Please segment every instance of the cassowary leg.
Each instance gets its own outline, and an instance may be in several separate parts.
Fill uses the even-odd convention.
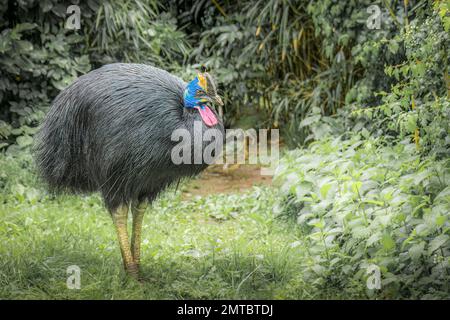
[[[147,207],[147,202],[141,202],[139,203],[132,203],[132,208],[131,206],[133,221],[132,228],[131,249],[132,255],[135,263],[139,268],[140,258],[141,232],[142,228],[142,224],[145,211]]]
[[[128,210],[128,206],[122,205],[112,212],[112,218],[116,229],[121,252],[125,269],[128,274],[137,279],[138,279],[138,267],[133,258],[131,251],[128,237],[127,224]]]

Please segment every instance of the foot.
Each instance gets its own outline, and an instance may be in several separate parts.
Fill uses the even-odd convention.
[[[140,279],[139,274],[139,268],[138,264],[134,263],[127,265],[126,270],[127,274],[133,278],[137,280],[139,280]]]

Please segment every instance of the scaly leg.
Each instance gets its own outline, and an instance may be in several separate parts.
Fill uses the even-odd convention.
[[[134,260],[131,252],[128,237],[127,224],[128,210],[128,206],[122,205],[112,212],[112,217],[117,233],[119,243],[124,265],[126,272],[134,278],[138,280],[138,267]]]
[[[131,249],[132,254],[134,261],[139,269],[140,259],[140,254],[141,236],[142,224],[145,211],[147,207],[147,201],[137,203],[132,203],[132,208],[131,208],[133,220],[132,228]]]

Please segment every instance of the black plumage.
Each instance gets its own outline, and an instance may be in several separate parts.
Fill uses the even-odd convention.
[[[58,95],[54,101],[36,137],[35,156],[39,172],[52,190],[79,193],[100,192],[109,211],[113,213],[121,206],[128,206],[133,203],[151,202],[164,189],[181,178],[196,175],[207,167],[207,163],[175,165],[171,160],[171,150],[178,142],[170,140],[172,132],[177,129],[187,129],[192,136],[203,134],[210,129],[219,130],[223,137],[224,126],[220,120],[213,128],[206,126],[196,109],[184,107],[183,95],[187,84],[177,77],[161,69],[141,64],[126,64],[118,63],[104,66],[80,77]],[[194,121],[199,121],[201,130],[194,131]],[[192,144],[192,159],[194,156],[194,144]],[[204,147],[211,142],[203,141]],[[223,141],[215,141],[220,146]]]
[[[209,128],[203,123],[197,110],[183,108],[183,95],[186,84],[180,79],[163,70],[141,64],[110,64],[82,76],[58,95],[46,117],[37,136],[36,159],[41,175],[53,190],[63,190],[83,193],[97,191],[101,193],[108,208],[112,210],[120,204],[147,197],[151,200],[168,185],[181,177],[195,175],[205,168],[207,164],[195,165],[174,165],[171,160],[171,150],[177,142],[170,140],[172,132],[176,129],[185,128],[194,135],[194,121],[201,121],[203,133]],[[223,126],[220,121],[216,129],[223,131]]]

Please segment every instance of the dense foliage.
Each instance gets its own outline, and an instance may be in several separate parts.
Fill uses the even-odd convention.
[[[292,151],[282,161],[278,169],[277,180],[282,190],[281,213],[296,217],[304,233],[298,244],[307,251],[303,267],[307,281],[313,282],[319,290],[344,290],[350,296],[366,290],[368,296],[386,298],[449,298],[450,237],[449,220],[450,205],[449,154],[450,112],[448,75],[449,29],[449,3],[437,1],[432,3],[418,2],[407,16],[392,15],[396,32],[382,32],[373,37],[356,37],[361,41],[352,47],[353,63],[360,63],[364,70],[362,76],[346,94],[345,103],[337,115],[329,117],[320,112],[303,119],[300,125],[309,127],[312,133],[311,137],[317,140],[309,148]],[[373,265],[380,269],[382,281],[380,290],[368,290],[363,283]],[[324,48],[332,43],[324,25]],[[344,19],[343,28],[350,28],[348,21]]]
[[[394,146],[383,146],[383,141],[356,136],[349,140],[331,139],[312,144],[309,149],[291,151],[279,165],[277,177],[286,200],[281,204],[288,213],[295,215],[304,233],[297,245],[306,253],[302,265],[307,281],[315,284],[319,290],[345,290],[350,295],[364,290],[368,266],[375,265],[381,269],[382,279],[380,291],[367,293],[384,298],[448,298],[450,281],[449,266],[450,243],[448,214],[450,210],[450,160],[434,161],[433,157],[422,162],[414,144],[405,141]]]
[[[0,6],[0,138],[3,142],[0,146],[5,147],[15,141],[19,147],[30,147],[37,126],[54,97],[77,77],[106,63],[117,62],[140,62],[156,65],[169,70],[176,69],[186,56],[189,47],[185,34],[177,29],[175,22],[168,14],[161,14],[161,10],[156,1],[108,1],[92,0],[80,3],[80,30],[72,30],[65,27],[67,20],[71,15],[65,12],[72,2],[55,0],[37,1],[33,0],[17,1],[1,0]]]

